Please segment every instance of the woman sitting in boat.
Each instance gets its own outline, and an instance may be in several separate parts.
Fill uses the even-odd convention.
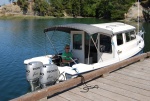
[[[71,65],[75,64],[73,58],[72,60],[73,56],[72,53],[70,51],[70,46],[68,45],[65,46],[65,51],[62,55],[62,61],[63,65],[68,66],[73,66]]]

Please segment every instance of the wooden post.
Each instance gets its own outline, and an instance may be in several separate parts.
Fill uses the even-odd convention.
[[[102,76],[103,78],[108,76],[110,73],[109,72],[107,73],[102,74]]]
[[[147,52],[147,57],[150,57],[150,52]]]
[[[140,62],[144,61],[145,58],[142,58],[141,57]]]
[[[48,101],[47,97],[43,98],[38,101]]]

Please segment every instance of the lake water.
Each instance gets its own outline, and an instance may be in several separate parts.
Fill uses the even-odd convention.
[[[6,101],[20,96],[27,93],[28,92],[30,92],[30,87],[27,81],[26,80],[25,68],[23,62],[26,59],[37,56],[44,55],[46,54],[44,53],[56,53],[50,49],[52,48],[49,48],[48,42],[45,37],[45,34],[43,33],[43,29],[48,27],[52,25],[55,25],[69,23],[97,23],[108,22],[106,21],[93,18],[76,18],[78,19],[73,18],[63,19],[65,18],[61,18],[59,19],[18,19],[0,20],[0,84],[0,101]],[[145,37],[145,45],[144,52],[150,51],[150,32],[149,27],[150,29],[150,23],[143,23],[143,26],[146,32]],[[52,37],[56,40],[60,40],[60,41],[62,45],[68,43],[70,39],[69,39],[67,35],[63,36],[62,37],[62,33],[60,36]],[[62,51],[63,47],[56,47],[58,51]],[[61,44],[59,43],[54,43],[57,44]]]

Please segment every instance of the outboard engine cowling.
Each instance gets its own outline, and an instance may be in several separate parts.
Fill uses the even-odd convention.
[[[43,65],[43,63],[41,62],[36,61],[38,62],[31,62],[27,64],[26,71],[26,77],[28,81],[34,81],[38,79],[39,79],[40,75],[40,69]]]
[[[46,64],[45,66],[44,64],[40,71],[40,76],[39,80],[42,87],[46,87],[46,85],[51,85],[55,84],[57,80],[59,77],[59,72],[58,67],[54,64]]]
[[[26,78],[28,82],[29,82],[31,87],[31,91],[35,91],[37,88],[38,86],[39,88],[39,83],[38,85],[39,81],[40,73],[40,69],[43,65],[43,63],[38,61],[34,61],[36,62],[31,62],[26,65]]]

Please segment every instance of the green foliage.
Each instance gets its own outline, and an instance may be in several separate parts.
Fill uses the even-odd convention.
[[[51,5],[53,8],[55,13],[63,13],[63,11],[67,12],[67,14],[72,15],[75,17],[77,16],[90,17],[94,17],[108,19],[123,19],[124,17],[124,13],[126,13],[131,5],[136,1],[134,0],[50,0]]]
[[[99,3],[96,10],[96,17],[98,18],[111,19],[111,17],[112,11],[114,7],[113,8],[112,2],[111,2],[108,0],[103,0],[100,2]]]
[[[65,15],[63,14],[66,13],[71,16],[78,17],[76,16],[90,17],[94,17],[108,19],[112,19],[114,20],[119,19],[123,19],[124,17],[124,13],[126,13],[131,5],[136,1],[134,0],[34,0],[35,5],[34,3],[33,9],[35,12],[35,14],[42,16],[48,15],[49,16],[61,17]],[[21,4],[23,9],[25,9],[27,5],[26,6],[22,3]],[[24,2],[29,0],[19,0],[17,1]]]
[[[79,0],[73,0],[72,3],[72,13],[74,17],[81,15],[80,14],[80,4]]]
[[[64,9],[63,4],[63,0],[50,0],[50,5],[52,8],[52,15],[56,17],[62,17],[63,15],[63,11]]]
[[[44,0],[35,0],[35,2],[33,3],[35,3],[33,7],[33,9],[35,13],[36,14],[41,16],[50,15],[51,15],[51,8],[49,4],[49,3]]]
[[[95,17],[96,15],[96,11],[98,4],[99,0],[88,0],[86,1],[82,1],[82,6],[80,7],[82,7],[81,11],[81,15],[87,17]]]
[[[17,3],[23,11],[23,14],[26,14],[28,9],[28,6],[29,4],[27,0],[18,0]]]
[[[131,5],[133,4],[134,0],[112,0],[114,1],[106,0],[101,0],[101,3],[100,1],[96,11],[97,12],[96,15],[97,13],[96,17],[101,18],[108,19],[112,19],[114,20],[119,19],[123,19],[124,17],[124,13],[126,13]]]

